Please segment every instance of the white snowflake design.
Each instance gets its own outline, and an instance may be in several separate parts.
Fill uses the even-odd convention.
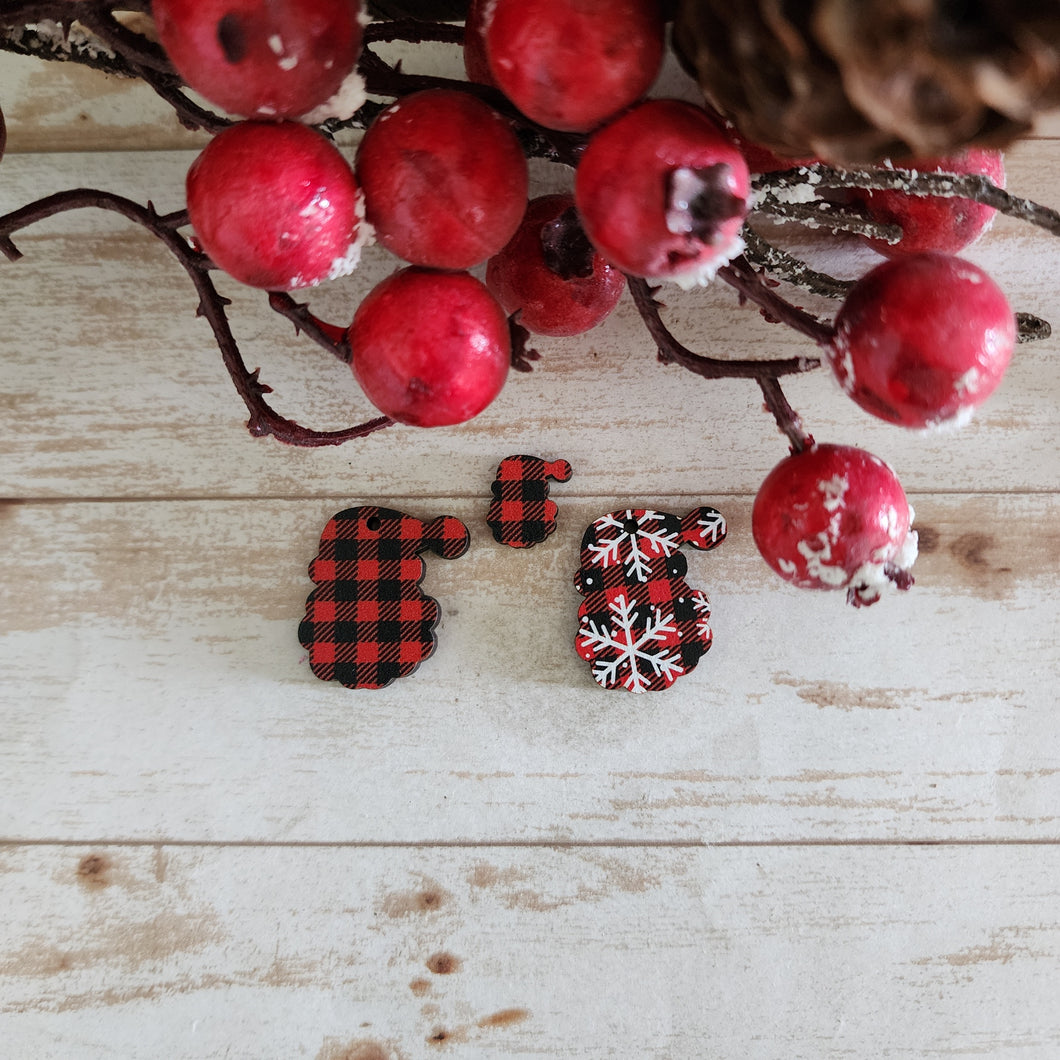
[[[597,520],[597,544],[589,544],[590,563],[601,566],[611,566],[622,562],[621,547],[624,542],[629,542],[629,554],[624,561],[627,576],[640,582],[646,582],[650,575],[650,560],[660,556],[669,557],[680,549],[680,532],[665,530],[664,516],[652,510],[638,512],[627,510],[623,513],[612,513]],[[604,530],[617,531],[611,537],[604,537]],[[636,530],[628,528],[630,523],[636,523]]]
[[[690,599],[697,616],[695,630],[696,634],[702,638],[709,640],[713,636],[709,621],[711,614],[711,606],[705,593],[700,590],[695,590],[690,594]]]
[[[709,540],[710,546],[716,546],[726,536],[727,530],[726,522],[721,513],[714,510],[708,510],[704,517],[697,520],[697,526],[701,529],[700,536],[705,542]]]
[[[651,678],[662,675],[669,685],[684,671],[679,653],[668,647],[653,647],[678,631],[672,614],[664,614],[658,609],[652,607],[644,629],[638,632],[634,630],[637,601],[619,594],[609,604],[614,623],[599,625],[587,616],[582,616],[583,627],[579,630],[580,648],[587,649],[596,657],[592,664],[593,679],[606,688],[616,688],[620,682],[626,690],[636,693],[645,692],[650,686]]]

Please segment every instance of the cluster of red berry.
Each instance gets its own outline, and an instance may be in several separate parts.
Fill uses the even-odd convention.
[[[507,0],[473,5],[468,24],[468,67],[498,87],[529,120],[562,132],[591,133],[572,194],[548,196],[529,202],[527,161],[509,122],[485,102],[464,92],[435,87],[403,97],[377,115],[359,145],[353,167],[324,136],[297,120],[320,106],[355,69],[361,34],[358,5],[347,0],[316,0],[310,5],[159,0],[153,7],[160,39],[184,80],[215,103],[249,119],[218,134],[189,170],[186,201],[197,240],[217,265],[246,284],[285,292],[344,275],[357,266],[363,242],[372,237],[408,264],[365,297],[348,331],[354,375],[373,404],[398,422],[427,426],[458,424],[478,414],[501,391],[511,359],[507,313],[533,333],[571,336],[605,319],[623,292],[626,274],[691,283],[708,278],[742,247],[738,233],[748,209],[749,171],[738,148],[701,109],[677,101],[639,101],[659,71],[664,51],[664,21],[656,0],[617,0],[595,5]],[[485,285],[466,271],[486,262]]]
[[[153,0],[160,43],[182,79],[211,102],[246,119],[219,132],[187,173],[187,207],[196,242],[216,265],[244,283],[277,293],[312,286],[354,270],[365,242],[375,239],[407,264],[368,293],[343,334],[355,376],[371,402],[394,421],[423,426],[458,424],[476,415],[498,395],[513,359],[511,319],[541,335],[573,335],[601,323],[630,281],[642,312],[647,282],[672,281],[689,288],[720,275],[737,280],[751,207],[783,211],[816,196],[819,174],[786,191],[769,174],[820,160],[779,160],[704,108],[674,99],[644,99],[660,68],[665,48],[665,5],[658,0],[472,0],[463,33],[468,80],[497,94],[510,112],[502,115],[475,91],[436,87],[405,94],[376,114],[350,163],[313,124],[336,98],[364,102],[357,69],[367,22],[359,0]],[[937,197],[911,196],[900,190],[844,190],[823,205],[853,210],[899,233],[895,242],[872,242],[889,259],[851,286],[832,326],[804,317],[845,393],[871,414],[912,429],[961,422],[997,387],[1017,339],[1013,313],[1002,293],[983,271],[954,255],[987,228],[994,211],[939,185]],[[789,422],[793,453],[767,477],[754,506],[753,529],[758,548],[780,576],[801,587],[844,589],[853,603],[872,603],[888,580],[905,589],[915,548],[911,510],[895,475],[875,457],[850,447],[819,445]],[[509,114],[522,114],[525,127],[574,137],[572,190],[528,202],[528,165]],[[954,158],[901,161],[902,169],[940,174],[977,173],[998,185],[1005,180],[1000,153],[973,150]],[[484,264],[485,283],[467,270]]]

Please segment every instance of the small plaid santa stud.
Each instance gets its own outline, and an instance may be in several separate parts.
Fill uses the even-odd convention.
[[[561,482],[569,481],[572,473],[571,465],[565,460],[548,461],[536,456],[518,455],[508,457],[501,461],[491,488],[493,496],[487,515],[487,522],[497,542],[516,548],[528,548],[542,541],[556,530],[557,505],[549,498],[549,479]]]
[[[724,542],[727,522],[716,509],[704,505],[681,516],[644,509],[618,510],[595,520],[585,531],[574,585],[584,598],[580,605],[576,651],[591,664],[593,677],[603,688],[639,692],[664,690],[692,671],[712,644],[711,609],[706,594],[686,583],[687,558],[678,551],[684,543],[704,552]]]
[[[440,613],[437,601],[423,593],[420,584],[426,570],[419,553],[429,550],[449,560],[465,554],[471,539],[463,522],[449,515],[426,522],[395,510],[370,505],[346,509],[330,519],[322,532],[318,554],[309,567],[309,576],[316,585],[307,598],[305,616],[298,629],[299,641],[308,651],[311,670],[321,680],[334,680],[349,688],[380,688],[413,672],[419,663],[433,654],[436,643],[434,632]]]

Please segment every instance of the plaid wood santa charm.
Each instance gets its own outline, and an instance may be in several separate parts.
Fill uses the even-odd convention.
[[[663,690],[693,670],[712,643],[711,608],[706,594],[686,583],[687,558],[678,551],[685,543],[698,550],[714,549],[726,538],[726,521],[716,509],[705,506],[694,509],[683,517],[644,509],[617,510],[594,521],[583,535],[579,569],[573,581],[584,598],[579,608],[579,625],[575,643],[578,654],[591,663],[593,678],[604,688],[639,692]]]
[[[516,548],[528,548],[544,540],[556,529],[557,505],[549,498],[549,479],[561,482],[569,481],[572,473],[571,465],[565,460],[547,461],[537,456],[517,455],[508,457],[501,461],[491,488],[493,496],[487,515],[487,522],[497,542]]]
[[[373,506],[359,506],[342,511],[329,520],[322,533],[318,554],[309,567],[309,576],[316,585],[307,598],[305,616],[298,629],[299,640],[308,651],[310,667],[318,678],[337,681],[348,688],[380,688],[413,672],[436,648],[435,628],[440,613],[437,601],[423,593],[420,584],[426,570],[420,554],[427,550],[450,560],[465,554],[471,540],[463,522],[447,515],[427,522],[395,510]]]

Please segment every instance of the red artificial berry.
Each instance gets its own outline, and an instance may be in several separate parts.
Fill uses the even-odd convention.
[[[359,305],[349,330],[353,372],[370,401],[384,413],[399,422],[427,427],[457,424],[476,416],[496,397],[505,382],[510,362],[510,341],[507,317],[482,283],[466,272],[446,272],[408,266],[379,283]]]
[[[853,189],[850,194],[851,200],[860,203],[869,217],[880,224],[897,225],[903,230],[900,240],[892,244],[880,239],[865,237],[865,241],[882,255],[893,256],[929,251],[954,254],[976,241],[991,224],[996,212],[993,208],[966,198],[912,195],[901,191],[873,191]],[[1004,159],[1001,151],[971,148],[955,156],[927,159],[909,159],[895,163],[895,167],[925,173],[982,174],[999,187],[1005,187]]]
[[[608,316],[619,300],[625,286],[625,276],[595,253],[578,220],[573,195],[555,194],[534,199],[529,205],[520,228],[506,246],[487,263],[486,284],[508,314],[519,312],[519,323],[534,333],[553,336],[576,335],[591,329]]]
[[[243,122],[221,132],[207,146],[189,168],[186,182],[189,217],[198,241],[215,264],[245,284],[271,290],[286,290],[313,285],[351,272],[359,262],[361,245],[369,229],[361,222],[362,204],[352,169],[335,146],[321,134],[301,124]]]
[[[752,534],[760,553],[773,570],[796,587],[827,590],[847,589],[848,600],[855,605],[873,604],[888,581],[905,590],[913,584],[908,570],[917,556],[917,534],[910,529],[914,514],[894,471],[878,458],[856,447],[812,443],[808,448],[790,455],[773,468],[758,491],[752,510]]]
[[[983,270],[961,258],[931,253],[891,259],[874,268],[853,286],[836,317],[834,338],[826,353],[839,383],[858,405],[880,418],[902,426],[918,428],[964,423],[998,385],[1011,358],[1016,336],[1015,318],[1003,293]]]
[[[486,52],[485,33],[487,16],[489,12],[490,0],[471,0],[466,14],[463,47],[463,55],[465,71],[469,81],[493,86],[494,82],[490,69]]]
[[[438,268],[465,269],[483,261],[503,247],[518,227],[526,206],[528,171],[525,156],[506,120],[486,104],[461,90],[431,89],[409,95],[385,109],[366,132],[357,151],[356,170],[366,197],[367,215],[381,244],[408,262]]]
[[[153,0],[152,9],[160,41],[172,63],[189,86],[229,113],[256,118],[301,116],[332,97],[354,68],[362,46],[361,0]]]
[[[600,253],[622,271],[651,279],[670,279],[687,288],[710,280],[718,268],[741,251],[743,244],[738,234],[748,209],[749,171],[739,150],[701,108],[677,100],[651,100],[635,107],[591,137],[576,170],[575,197],[586,233]]]
[[[660,70],[664,48],[664,24],[657,0],[492,0],[485,17],[486,52],[493,80],[523,114],[549,129],[578,132],[588,132],[644,95]]]

